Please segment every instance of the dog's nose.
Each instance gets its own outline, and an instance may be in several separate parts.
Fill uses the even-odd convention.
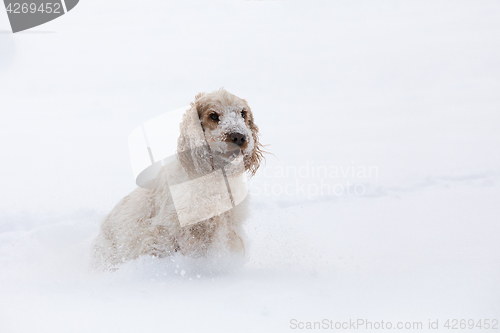
[[[240,133],[233,133],[231,134],[230,135],[230,139],[233,143],[239,145],[237,146],[241,146],[245,143],[246,139],[246,136]]]

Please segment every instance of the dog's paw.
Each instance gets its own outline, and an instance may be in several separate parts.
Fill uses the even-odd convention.
[[[243,257],[245,254],[245,246],[243,240],[240,236],[238,236],[236,232],[232,231],[231,232],[228,237],[228,243],[227,243],[229,251],[233,253],[241,253]]]

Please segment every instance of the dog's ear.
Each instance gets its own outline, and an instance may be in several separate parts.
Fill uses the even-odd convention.
[[[204,132],[201,124],[196,105],[202,94],[197,94],[196,100],[186,112],[180,125],[180,135],[178,139],[177,152],[179,160],[186,171],[191,178],[195,178],[210,173],[213,169],[213,163],[210,150],[205,138]]]
[[[195,103],[200,101],[201,97],[202,97],[206,94],[203,92],[199,93],[195,96]]]
[[[263,159],[263,154],[262,145],[259,140],[259,130],[257,126],[254,121],[253,114],[248,106],[249,113],[248,111],[248,125],[251,131],[254,143],[254,147],[252,153],[247,156],[245,160],[245,167],[253,177],[260,166],[260,164]],[[247,106],[249,105],[244,101]]]

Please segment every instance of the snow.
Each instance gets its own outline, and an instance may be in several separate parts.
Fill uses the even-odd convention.
[[[421,321],[425,332],[429,321],[439,320],[440,332],[447,319],[500,319],[500,208],[500,112],[500,34],[500,4],[495,1],[468,2],[446,1],[397,2],[255,1],[109,2],[86,0],[65,16],[23,33],[11,35],[6,14],[0,9],[0,147],[2,151],[0,205],[0,332],[196,332],[290,332],[292,318],[300,322],[365,320],[399,322]],[[248,101],[270,154],[259,173],[249,182],[252,216],[246,226],[251,243],[245,263],[233,262],[214,272],[217,263],[179,257],[163,259],[141,258],[113,273],[95,274],[88,267],[90,241],[97,234],[99,221],[135,185],[128,154],[128,133],[145,121],[191,102],[196,93],[222,87]]]

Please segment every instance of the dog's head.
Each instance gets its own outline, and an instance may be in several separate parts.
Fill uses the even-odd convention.
[[[181,132],[178,142],[178,151],[179,159],[188,173],[195,175],[207,174],[216,168],[220,160],[228,160],[241,153],[245,169],[253,176],[259,167],[262,157],[261,144],[259,143],[258,128],[255,123],[252,112],[246,101],[224,90],[224,88],[211,93],[201,93],[197,95],[189,110],[185,114],[180,128]]]

